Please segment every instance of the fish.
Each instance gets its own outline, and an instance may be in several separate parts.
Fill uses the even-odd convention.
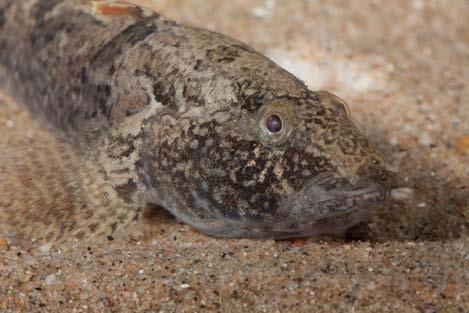
[[[228,238],[282,239],[328,235],[344,236],[347,230],[366,221],[373,208],[387,200],[396,175],[352,120],[349,108],[345,101],[328,91],[312,91],[299,79],[262,54],[240,41],[220,33],[178,23],[148,8],[120,1],[50,0],[0,0],[0,85],[2,90],[25,108],[29,114],[54,136],[54,140],[36,143],[28,142],[20,153],[16,147],[4,147],[0,161],[0,232],[36,240],[56,240],[124,237],[141,223],[149,204],[164,208],[180,221],[209,236]]]

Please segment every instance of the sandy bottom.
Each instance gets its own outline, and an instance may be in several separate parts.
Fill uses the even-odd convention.
[[[162,212],[153,217],[155,236],[148,241],[124,240],[29,247],[14,244],[6,238],[0,238],[0,311],[94,312],[99,311],[203,312],[469,312],[469,306],[469,40],[469,4],[466,0],[358,1],[196,1],[140,1],[177,20],[222,32],[245,41],[303,79],[313,89],[326,89],[339,95],[349,103],[355,120],[401,175],[407,186],[392,202],[376,209],[369,222],[373,238],[367,242],[330,239],[289,242],[214,239],[195,232]],[[5,99],[0,106],[0,146],[14,145],[26,139],[47,138],[17,105]]]

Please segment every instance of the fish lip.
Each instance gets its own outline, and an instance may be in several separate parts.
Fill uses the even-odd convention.
[[[279,220],[283,220],[287,219],[301,221],[325,219],[344,215],[357,210],[367,210],[371,206],[380,202],[384,202],[390,198],[391,190],[388,186],[367,178],[360,180],[353,184],[342,177],[329,173],[329,174],[314,178],[306,185],[302,189],[280,203],[278,214]]]
[[[350,184],[340,189],[335,189],[327,190],[327,188],[313,183],[306,186],[301,190],[282,203],[277,212],[276,218],[270,224],[268,230],[271,236],[277,239],[286,239],[290,238],[316,236],[326,234],[343,236],[346,229],[358,223],[366,220],[372,206],[385,201],[389,198],[391,189],[384,185],[371,180],[363,181],[355,185]]]
[[[391,192],[391,188],[383,184],[376,182],[372,180],[365,180],[367,181],[356,183],[358,184],[345,189],[332,192],[330,193],[339,197],[358,198],[362,198],[363,202],[373,198],[378,202],[389,200]]]

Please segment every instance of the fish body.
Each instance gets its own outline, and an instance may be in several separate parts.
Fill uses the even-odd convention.
[[[343,233],[346,229],[366,219],[370,207],[387,198],[392,175],[386,168],[382,158],[352,122],[345,102],[327,91],[311,91],[298,79],[258,52],[237,40],[218,33],[177,23],[151,10],[123,2],[70,0],[0,0],[0,81],[2,88],[20,102],[62,142],[66,148],[50,148],[44,159],[58,154],[66,170],[57,169],[65,182],[53,187],[54,178],[46,185],[63,195],[59,204],[46,209],[33,200],[30,206],[13,209],[24,201],[9,185],[10,204],[0,204],[0,223],[24,236],[51,239],[63,238],[70,234],[80,238],[91,236],[110,236],[140,219],[146,202],[162,206],[184,222],[206,234],[220,237],[283,238]],[[64,196],[62,190],[65,186],[70,189]]]

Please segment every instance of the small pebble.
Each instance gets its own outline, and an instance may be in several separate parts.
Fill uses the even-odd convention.
[[[5,251],[9,249],[9,247],[8,243],[6,239],[0,238],[0,251]]]
[[[43,253],[44,254],[49,254],[52,247],[52,243],[46,243],[39,247],[39,251]]]
[[[418,138],[420,143],[424,145],[428,146],[433,143],[433,139],[431,135],[430,134],[426,132],[422,132]]]
[[[45,280],[46,284],[49,285],[53,284],[56,280],[56,276],[55,274],[51,274],[49,275],[45,278]]]
[[[366,287],[367,287],[368,290],[374,290],[376,287],[376,283],[373,281],[372,281],[368,283]]]
[[[455,146],[457,151],[462,153],[467,152],[469,152],[469,135],[466,135],[462,137],[457,141],[456,146]]]
[[[292,245],[295,247],[304,247],[307,241],[305,241],[307,240],[302,238],[298,238],[293,240],[292,241]]]

